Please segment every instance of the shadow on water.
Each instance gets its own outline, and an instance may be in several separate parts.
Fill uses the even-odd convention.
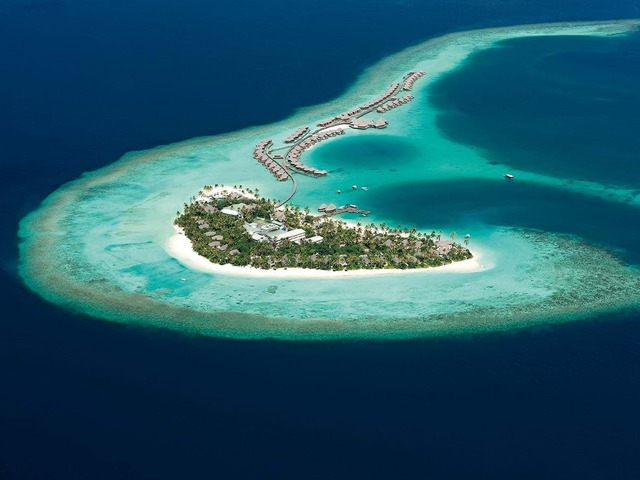
[[[368,206],[383,218],[393,218],[405,225],[415,225],[421,228],[430,228],[434,226],[449,226],[455,230],[479,224],[525,227],[577,235],[589,241],[621,251],[625,259],[632,263],[640,263],[640,249],[637,236],[637,226],[640,222],[640,209],[634,207],[564,190],[517,181],[472,179],[470,180],[438,182],[418,182],[384,187],[372,193],[372,204]]]
[[[360,134],[355,136],[342,138],[336,142],[329,142],[316,149],[313,153],[313,162],[327,169],[334,169],[348,166],[349,171],[358,170],[376,170],[401,165],[405,166],[409,163],[418,161],[420,157],[420,148],[411,142],[403,138],[388,135]]]
[[[460,68],[435,83],[430,91],[429,101],[439,112],[437,124],[444,134],[455,141],[483,149],[488,159],[530,171],[571,178],[623,185],[635,186],[640,176],[640,164],[637,153],[640,149],[640,115],[640,94],[637,87],[640,83],[640,33],[629,36],[612,38],[576,37],[520,38],[501,42],[498,47],[476,53]]]

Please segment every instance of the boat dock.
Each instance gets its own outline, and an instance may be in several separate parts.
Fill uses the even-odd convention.
[[[334,216],[343,213],[354,213],[366,216],[371,213],[371,211],[359,209],[356,205],[350,204],[345,205],[338,207],[335,204],[332,203],[328,204],[323,204],[318,207],[318,211],[324,214],[325,217]]]

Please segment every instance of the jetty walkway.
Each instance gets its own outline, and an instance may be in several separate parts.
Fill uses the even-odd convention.
[[[276,204],[276,208],[281,206],[285,204],[292,199],[297,191],[298,185],[297,180],[291,171],[287,168],[285,163],[283,161],[282,167],[285,171],[288,176],[293,182],[292,189],[287,197],[283,200]]]
[[[278,181],[292,180],[293,184],[291,192],[278,206],[286,204],[297,193],[298,183],[292,170],[298,173],[318,177],[326,176],[327,172],[302,163],[300,157],[303,152],[319,142],[345,134],[346,129],[364,130],[369,128],[382,129],[387,127],[388,122],[381,118],[375,120],[363,117],[373,112],[383,113],[403,105],[411,101],[414,97],[410,94],[397,98],[397,95],[404,91],[410,91],[418,79],[425,75],[424,71],[412,72],[406,74],[400,82],[395,82],[381,95],[355,108],[317,123],[317,128],[312,131],[308,126],[300,127],[284,139],[285,146],[274,148],[272,139],[265,139],[258,143],[254,149],[253,156],[269,170]],[[325,211],[325,215],[333,215],[346,212],[359,213],[365,215],[371,212],[359,210],[352,205],[348,205],[340,208],[334,207],[331,213]],[[272,153],[275,151],[284,151],[284,153]]]

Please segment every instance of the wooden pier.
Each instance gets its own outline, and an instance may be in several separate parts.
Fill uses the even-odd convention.
[[[355,213],[364,216],[370,215],[371,211],[359,209],[356,205],[350,204],[344,205],[340,207],[337,207],[333,204],[322,204],[317,210],[325,215],[322,216],[328,217],[338,215],[344,213]]]
[[[327,175],[327,171],[314,168],[303,163],[300,158],[303,152],[322,141],[339,136],[344,135],[346,129],[364,130],[370,128],[381,129],[387,127],[387,121],[381,118],[377,120],[362,117],[376,111],[382,113],[405,104],[412,100],[413,96],[409,94],[399,98],[395,97],[403,91],[410,91],[417,80],[425,74],[421,71],[417,72],[411,71],[402,78],[401,82],[393,82],[383,94],[365,103],[350,110],[317,123],[318,128],[312,129],[308,126],[301,126],[284,139],[285,145],[276,147],[271,139],[266,139],[260,142],[255,146],[253,154],[254,158],[270,171],[278,181],[286,181],[291,179],[293,183],[291,193],[278,206],[286,204],[296,193],[298,186],[295,174],[304,174],[315,177],[322,177]],[[324,211],[326,217],[343,213],[356,213],[367,216],[369,211],[362,210],[353,205],[346,205],[339,208],[332,204],[333,208]]]

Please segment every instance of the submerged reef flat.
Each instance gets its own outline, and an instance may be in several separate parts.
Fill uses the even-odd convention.
[[[330,118],[373,99],[388,87],[388,80],[413,70],[427,72],[414,88],[414,95],[427,96],[430,83],[457,67],[474,52],[508,38],[547,35],[622,35],[636,27],[637,21],[532,25],[449,34],[399,53],[368,69],[348,92],[328,104],[304,109],[283,122],[211,138],[200,138],[147,151],[128,154],[118,162],[61,187],[20,224],[20,273],[26,284],[45,299],[70,309],[108,320],[167,328],[218,337],[303,339],[368,338],[402,338],[498,330],[595,317],[601,313],[639,308],[640,275],[637,269],[612,252],[569,234],[458,220],[456,224],[429,225],[428,231],[471,233],[471,246],[479,268],[469,271],[425,271],[379,276],[316,278],[229,275],[199,267],[171,250],[176,215],[206,183],[244,186],[259,191],[263,198],[286,199],[291,186],[274,180],[271,173],[251,157],[255,145],[267,136],[280,142],[295,141],[300,126]],[[363,168],[364,163],[313,166],[330,174],[323,178],[301,177],[294,203],[302,208],[345,199],[367,207],[377,188],[398,193],[384,199],[395,208],[373,209],[369,220],[395,226],[393,211],[404,209],[401,186],[411,181],[424,183],[474,179],[504,182],[504,166],[490,166],[477,152],[444,138],[434,126],[437,113],[427,104],[415,101],[385,112],[390,125],[382,131],[370,133],[350,132],[330,142],[349,142],[353,134],[375,143],[387,137],[395,142],[394,151],[406,152],[406,166],[395,161],[393,168]],[[614,186],[518,171],[516,181],[574,193],[636,209],[640,203],[636,192]],[[322,145],[309,152],[309,164],[321,162]],[[446,209],[446,198],[437,200],[424,208]],[[416,132],[425,132],[418,147],[408,143]],[[367,190],[350,186],[369,185]]]

